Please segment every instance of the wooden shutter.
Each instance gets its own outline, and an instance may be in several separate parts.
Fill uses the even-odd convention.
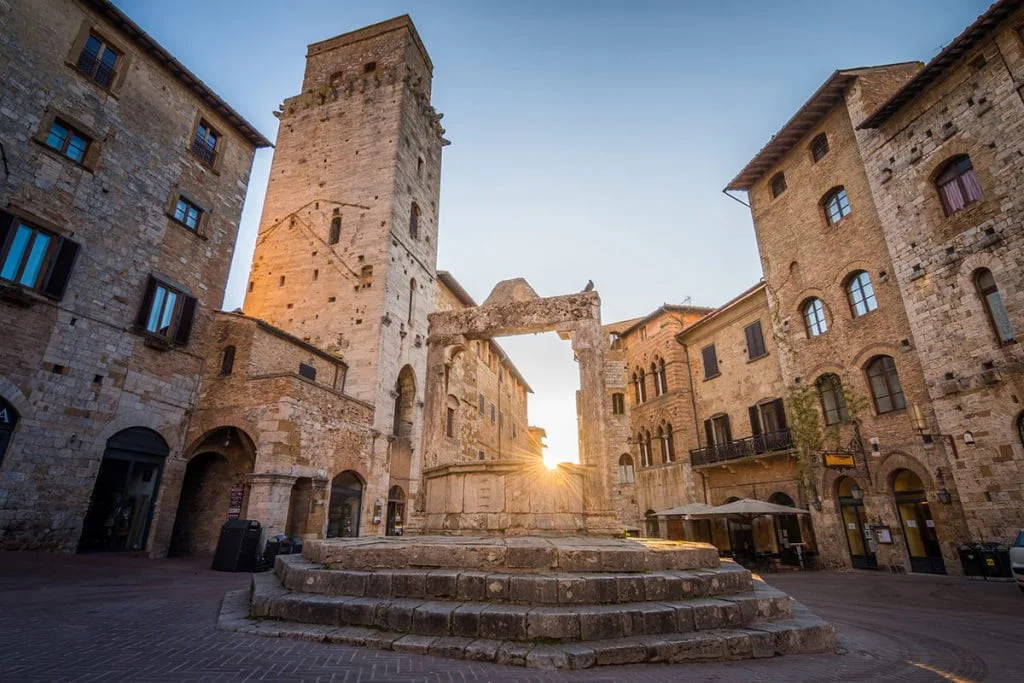
[[[774,405],[780,430],[783,430],[788,428],[785,411],[784,403],[784,399],[776,399],[773,403]]]
[[[715,443],[714,434],[714,430],[712,422],[709,418],[708,420],[704,420],[704,425],[706,434],[707,446],[713,446]]]
[[[148,276],[148,277],[141,304],[137,312],[135,323],[136,327],[140,329],[145,329],[150,307],[151,305],[157,284],[155,278]]]
[[[724,415],[722,419],[723,419],[725,428],[725,442],[731,442],[732,440],[731,428],[730,419],[728,415]]]
[[[705,378],[707,378],[718,374],[717,358],[714,345],[710,345],[702,350],[702,357],[705,374]]]
[[[749,418],[751,426],[752,436],[757,436],[761,435],[762,431],[759,409],[760,408],[756,405],[748,407]]]
[[[189,340],[195,316],[197,306],[197,302],[196,298],[182,294],[183,300],[181,311],[177,326],[174,332],[174,343],[179,346],[187,345]]]
[[[0,253],[2,253],[4,247],[13,222],[14,217],[6,212],[0,211]]]
[[[763,335],[760,321],[753,323],[745,328],[748,355],[748,359],[752,359],[760,357],[765,354]]]
[[[63,298],[79,249],[79,245],[73,241],[65,238],[59,238],[56,254],[47,276],[40,291],[43,295],[59,301]]]

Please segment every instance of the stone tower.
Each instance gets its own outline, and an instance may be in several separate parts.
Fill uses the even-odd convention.
[[[301,94],[286,100],[278,114],[280,125],[244,308],[246,312],[343,358],[350,367],[342,391],[375,406],[374,427],[382,437],[375,439],[373,468],[366,474],[368,499],[382,501],[395,483],[411,496],[408,484],[422,420],[423,379],[426,356],[427,315],[434,307],[441,151],[445,143],[439,115],[430,104],[432,63],[409,17],[403,16],[309,45]]]

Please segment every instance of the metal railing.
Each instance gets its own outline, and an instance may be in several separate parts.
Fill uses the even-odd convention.
[[[206,140],[197,135],[194,139],[191,148],[193,153],[208,165],[213,166],[216,155],[216,150],[214,145],[212,145]]]
[[[775,432],[763,434],[713,445],[703,448],[690,450],[691,464],[694,466],[705,465],[737,459],[770,452],[790,450],[794,446],[790,430],[786,429]]]
[[[115,70],[113,66],[103,63],[96,54],[87,51],[83,51],[80,56],[78,62],[78,67],[81,72],[88,76],[104,88],[110,87],[115,74]]]

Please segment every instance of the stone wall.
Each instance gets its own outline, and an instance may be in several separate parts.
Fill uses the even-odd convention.
[[[859,141],[865,151],[866,173],[883,219],[885,243],[892,255],[894,284],[903,296],[915,347],[925,369],[923,390],[935,410],[927,412],[927,427],[939,443],[954,442],[957,449],[948,460],[952,475],[944,484],[956,493],[965,515],[970,540],[1009,542],[1024,517],[1024,446],[1019,428],[1024,387],[1024,352],[1017,343],[1000,343],[973,281],[978,268],[990,269],[1018,340],[1024,329],[1024,233],[1022,229],[1024,110],[1019,86],[1024,78],[1024,43],[1019,32],[1024,12],[1019,10],[989,30],[984,38],[877,128],[858,131]],[[968,155],[983,192],[983,199],[947,216],[934,181],[944,163],[959,155]],[[859,112],[862,120],[874,110],[863,106]]]
[[[186,415],[194,407],[214,311],[221,303],[255,146],[260,144],[215,111],[129,36],[95,11],[102,3],[47,2],[45,12],[33,3],[0,3],[0,61],[3,65],[5,86],[0,94],[0,138],[7,164],[0,172],[0,209],[80,245],[66,291],[59,300],[37,296],[3,282],[0,316],[6,350],[0,357],[0,395],[20,413],[19,424],[0,467],[0,547],[75,550],[108,438],[125,428],[142,427],[156,431],[170,449],[157,490],[158,502],[144,548],[155,554],[168,543],[172,521],[164,513],[177,497]],[[155,349],[134,328],[149,275],[156,275],[198,299],[197,313],[187,345]],[[76,69],[80,46],[92,30],[122,53],[111,86],[103,87]],[[54,116],[69,122],[93,140],[81,165],[42,143]],[[190,152],[193,131],[200,116],[221,133],[213,169]],[[190,230],[167,216],[172,199],[181,191],[207,209],[197,231]]]

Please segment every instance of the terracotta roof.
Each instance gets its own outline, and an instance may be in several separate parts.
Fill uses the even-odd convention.
[[[748,190],[798,142],[831,111],[836,104],[841,101],[847,88],[859,74],[869,71],[910,64],[915,62],[901,63],[836,70],[830,76],[754,157],[745,166],[727,186],[725,190]]]
[[[765,282],[760,279],[756,284],[734,297],[700,319],[685,328],[676,335],[676,339],[681,341],[681,338],[694,329],[712,320],[722,313],[736,304],[765,288]]]
[[[665,313],[672,312],[685,313],[689,312],[706,314],[715,310],[714,308],[698,306],[669,304],[666,303],[661,306],[649,314],[632,322],[630,326],[625,329],[618,332],[619,336],[625,336],[642,325]]]
[[[948,45],[939,52],[916,76],[911,79],[887,101],[857,127],[861,129],[879,127],[887,121],[901,108],[930,85],[943,74],[967,52],[977,45],[1000,22],[1024,4],[1024,0],[1000,0],[992,5]]]
[[[449,271],[440,270],[436,272],[438,280],[451,290],[458,300],[464,305],[468,307],[475,307],[478,305],[472,297],[452,275]],[[534,393],[532,388],[520,372],[504,349],[495,340],[489,339],[490,343],[495,347],[501,360],[507,365],[510,371],[523,385],[527,392]]]
[[[107,0],[85,0],[85,4],[95,10],[116,28],[123,32],[140,48],[151,57],[208,106],[230,123],[232,127],[257,148],[273,146],[271,142],[187,68],[113,4]]]

